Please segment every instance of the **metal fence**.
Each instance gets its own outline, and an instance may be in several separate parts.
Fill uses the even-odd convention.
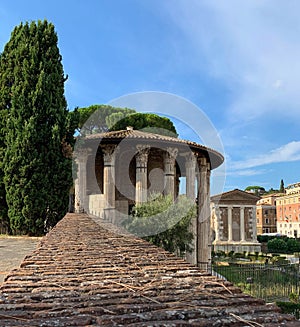
[[[217,263],[213,263],[213,272],[222,276],[240,288],[245,292],[255,297],[264,299],[268,302],[281,301],[286,301],[290,299],[291,294],[298,295],[299,293],[299,264],[241,264],[231,263],[228,265],[221,265]]]

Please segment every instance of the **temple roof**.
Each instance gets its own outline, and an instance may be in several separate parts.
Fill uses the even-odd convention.
[[[138,130],[129,129],[125,130],[113,131],[102,133],[86,135],[85,140],[89,141],[90,140],[101,141],[101,143],[117,143],[124,139],[131,140],[136,140],[140,141],[144,143],[150,143],[150,145],[154,145],[159,142],[161,144],[169,145],[180,147],[184,147],[188,146],[192,150],[198,153],[204,153],[209,157],[211,164],[212,169],[216,168],[222,164],[224,160],[224,158],[222,154],[215,150],[205,146],[192,141],[184,140],[177,138],[153,133],[145,132]]]
[[[220,202],[220,203],[228,201],[236,201],[241,202],[245,201],[248,202],[252,202],[254,206],[256,203],[260,198],[260,197],[252,193],[244,191],[238,189],[234,189],[220,194],[217,194],[213,196],[211,196],[211,201],[214,202]]]
[[[207,327],[220,326],[236,327],[249,326],[262,326],[266,327],[277,326],[298,326],[293,316],[280,313],[279,308],[274,305],[266,305],[264,301],[243,293],[229,282],[213,276],[168,252],[134,236],[122,233],[113,226],[99,219],[83,214],[67,214],[42,240],[36,250],[26,257],[19,268],[10,273],[0,288],[0,326],[115,326],[203,326]]]

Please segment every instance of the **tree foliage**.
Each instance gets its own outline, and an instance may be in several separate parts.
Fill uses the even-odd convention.
[[[268,241],[267,245],[268,249],[269,252],[278,253],[286,253],[288,248],[287,249],[287,244],[283,239],[279,238],[275,238],[273,239]]]
[[[285,190],[283,178],[282,180],[281,178],[279,191],[280,193],[284,193]]]
[[[15,234],[28,234],[37,235],[43,233],[45,225],[53,226],[65,213],[68,207],[68,197],[69,189],[72,183],[70,149],[69,143],[72,139],[72,124],[68,116],[67,106],[64,94],[64,86],[65,78],[62,63],[62,59],[57,44],[58,40],[53,24],[43,21],[21,24],[15,28],[9,41],[6,45],[0,59],[0,88],[1,100],[0,104],[1,120],[1,154],[3,161],[1,168],[4,184],[11,231]]]
[[[133,127],[133,129],[169,136],[178,137],[175,126],[170,119],[153,114],[143,113],[136,113],[135,109],[113,107],[109,105],[90,105],[92,106],[81,108],[77,108],[72,112],[68,113],[72,121],[77,121],[77,130],[82,136],[90,134],[100,133],[109,131],[124,130],[129,126]]]
[[[287,237],[285,236],[286,237],[274,238],[272,239],[267,242],[268,251],[270,252],[277,253],[291,253],[300,252],[300,243],[296,239]]]
[[[146,132],[154,133],[173,137],[177,137],[178,135],[175,127],[171,120],[165,117],[162,117],[155,114],[141,113],[137,113],[129,115],[122,119],[118,120],[115,124],[111,124],[110,130],[122,130],[126,129],[126,127],[130,126],[137,130],[142,130]]]
[[[74,121],[77,121],[77,129],[80,134],[84,136],[85,135],[98,133],[107,132],[113,124],[127,116],[135,112],[135,110],[127,108],[121,108],[113,107],[109,105],[92,105],[88,107],[78,108],[73,112],[70,112],[71,119]]]
[[[189,230],[191,219],[196,216],[196,206],[189,199],[184,196],[180,196],[174,204],[171,196],[153,195],[148,202],[140,205],[136,205],[133,209],[132,215],[123,223],[126,229],[132,233],[138,235],[147,234],[143,238],[157,246],[161,247],[170,252],[176,253],[180,255],[187,251],[191,250],[190,244],[193,237]]]
[[[254,193],[254,194],[258,196],[266,193],[266,192],[265,188],[264,188],[260,186],[249,186],[245,188],[245,191],[249,191]]]

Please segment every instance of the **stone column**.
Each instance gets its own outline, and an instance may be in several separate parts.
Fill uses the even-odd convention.
[[[195,183],[196,173],[195,175],[196,169],[196,159],[195,155],[191,152],[184,156],[186,157],[185,158],[186,180],[186,196],[194,202],[195,202]],[[191,245],[192,251],[186,253],[186,260],[190,263],[196,265],[197,265],[197,221],[198,221],[197,217],[193,217],[190,224],[189,229],[193,236],[193,241],[192,239]]]
[[[220,225],[219,227],[220,223],[220,209],[216,204],[215,210],[214,208],[215,218],[215,242],[218,242],[220,239]]]
[[[233,208],[232,206],[228,206],[227,208],[228,212],[228,242],[232,242],[233,238],[232,240],[232,214]]]
[[[198,266],[202,269],[207,270],[211,267],[209,267],[211,259],[211,248],[210,225],[210,168],[210,164],[206,158],[199,158],[198,161],[199,166],[198,183],[199,190],[198,197],[198,216],[197,249],[198,252],[197,257]]]
[[[76,154],[76,159],[75,159],[77,166],[77,176],[75,180],[75,201],[74,208],[76,213],[81,213],[86,212],[87,208],[87,203],[86,191],[87,185],[86,166],[89,153],[88,149],[81,149],[76,151],[75,156]]]
[[[196,159],[195,155],[191,152],[185,157],[186,161],[185,160],[186,178],[186,196],[192,200],[194,201],[195,199],[195,181],[196,163]]]
[[[246,207],[242,206],[240,208],[240,239],[243,243],[245,240],[245,223],[244,214],[245,208]]]
[[[146,145],[137,145],[136,147],[138,151],[136,155],[136,191],[135,198],[136,204],[140,204],[147,201],[147,187],[148,189],[147,180],[148,176],[147,175],[147,171],[148,155],[150,150],[150,146]]]
[[[101,147],[102,149],[104,165],[103,178],[103,191],[105,198],[104,219],[110,222],[115,223],[115,163],[116,149],[116,145],[106,145]]]
[[[257,230],[256,217],[256,206],[252,206],[249,210],[249,213],[252,224],[252,242],[257,243],[258,243],[257,238],[257,232],[256,228]]]
[[[174,200],[175,198],[175,161],[178,153],[178,149],[169,147],[166,150],[164,157],[164,186],[165,184],[164,194],[167,195],[172,194]]]

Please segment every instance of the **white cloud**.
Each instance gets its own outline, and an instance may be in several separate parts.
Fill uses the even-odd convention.
[[[175,22],[182,30],[194,48],[195,60],[190,60],[189,65],[199,66],[212,76],[223,81],[232,92],[232,102],[228,107],[228,117],[236,121],[256,119],[264,114],[292,117],[299,120],[299,112],[300,94],[299,90],[300,80],[300,44],[299,40],[300,24],[297,13],[300,9],[300,2],[293,1],[289,2],[263,0],[233,0],[229,1],[211,0],[202,1],[190,0],[188,6],[184,0],[178,2],[176,6],[170,5],[169,10]]]
[[[300,141],[293,141],[269,152],[265,154],[262,154],[256,157],[250,158],[243,161],[232,162],[228,168],[231,169],[239,170],[252,168],[269,164],[296,161],[300,161]]]

